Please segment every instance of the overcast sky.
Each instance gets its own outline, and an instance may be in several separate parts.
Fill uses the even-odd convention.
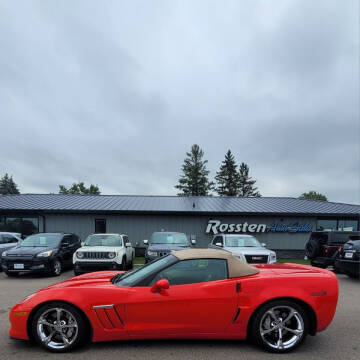
[[[305,191],[314,190],[325,194],[331,201],[360,203],[359,48],[359,0],[211,1],[87,1],[24,1],[0,0],[0,174],[12,174],[22,193],[46,193],[58,191],[58,184],[70,185],[79,181],[98,184],[103,194],[133,194],[176,195],[175,185],[186,153],[195,142],[204,150],[211,176],[215,176],[226,151],[230,148],[238,162],[247,162],[263,196],[298,196]]]

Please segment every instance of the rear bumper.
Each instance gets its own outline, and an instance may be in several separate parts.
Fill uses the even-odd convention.
[[[328,267],[326,266],[334,265],[335,258],[333,257],[317,257],[313,259],[311,259],[311,263],[315,265],[324,266]]]
[[[349,272],[355,275],[359,275],[360,271],[360,261],[358,260],[354,260],[336,259],[335,261],[335,265],[338,270],[345,273]]]

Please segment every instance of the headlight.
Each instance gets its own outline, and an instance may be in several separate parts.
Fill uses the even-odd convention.
[[[7,253],[7,251],[5,251],[2,253],[2,257],[6,257]]]
[[[276,262],[276,253],[271,253],[270,256],[270,261],[271,263]]]
[[[53,251],[54,250],[51,250],[47,251],[37,254],[37,257],[48,257],[52,255]]]
[[[153,251],[147,251],[147,254],[150,256],[157,256],[157,252]]]
[[[116,254],[115,252],[109,252],[108,254],[108,258],[111,259],[115,258]]]
[[[84,257],[84,253],[82,252],[77,252],[76,255],[77,258],[82,259]]]

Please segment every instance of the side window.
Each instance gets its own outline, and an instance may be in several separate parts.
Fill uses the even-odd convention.
[[[8,235],[3,235],[3,237],[2,235],[3,239],[2,243],[17,243],[18,241],[14,236]]]
[[[79,239],[78,236],[74,235],[73,234],[70,238],[70,243],[71,245],[75,245],[79,243]]]
[[[223,237],[221,236],[216,236],[213,241],[213,245],[216,245],[217,243],[221,243],[222,247],[223,245]]]
[[[164,278],[169,280],[170,285],[179,285],[197,283],[226,279],[228,277],[227,262],[225,259],[193,259],[191,260],[186,260],[180,261],[159,272],[151,281],[150,286],[151,286],[157,281]]]
[[[3,237],[4,236],[0,235],[0,244],[3,244],[4,242]]]

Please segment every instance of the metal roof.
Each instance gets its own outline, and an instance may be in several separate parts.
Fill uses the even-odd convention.
[[[64,212],[68,213],[79,212],[113,212],[170,213],[242,214],[290,214],[303,215],[345,215],[358,216],[360,212],[360,205],[354,205],[348,204],[283,197],[251,197],[247,198],[233,197],[199,196],[141,196],[119,195],[73,195],[51,194],[21,194],[17,195],[0,195],[0,212],[8,211],[25,212],[29,211],[46,212]]]

